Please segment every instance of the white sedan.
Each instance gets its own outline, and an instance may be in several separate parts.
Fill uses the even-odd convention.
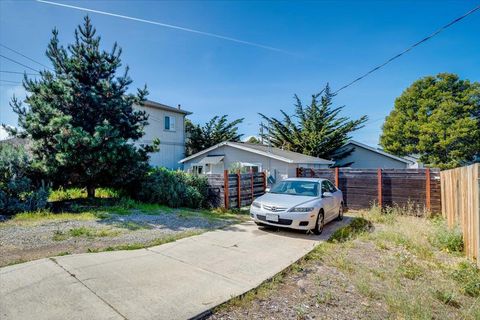
[[[269,192],[259,197],[251,204],[250,211],[251,217],[257,225],[266,225],[303,230],[310,230],[319,235],[323,230],[325,224],[335,219],[341,220],[343,217],[343,194],[329,180],[312,178],[289,178],[274,185]]]

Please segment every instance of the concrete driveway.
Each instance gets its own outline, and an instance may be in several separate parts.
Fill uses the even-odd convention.
[[[168,319],[188,319],[202,314],[233,297],[247,292],[284,269],[309,252],[319,243],[327,239],[335,229],[347,223],[349,218],[341,222],[330,223],[320,237],[291,231],[275,231],[259,228],[251,222],[231,226],[227,228],[180,240],[172,243],[140,250],[80,254],[43,259],[11,266],[0,269],[0,316],[1,320],[12,319]]]

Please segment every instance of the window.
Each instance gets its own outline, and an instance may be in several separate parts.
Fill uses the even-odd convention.
[[[164,126],[165,124],[165,130],[168,131],[175,131],[175,117],[169,116],[165,116],[165,121]]]
[[[314,197],[318,196],[318,183],[309,181],[290,181],[282,181],[272,187],[270,193],[281,194],[293,195],[306,196],[310,196]]]
[[[328,180],[324,180],[323,182],[322,180],[322,195],[325,192],[330,192],[332,193],[336,191],[336,189],[334,185],[329,181]]]
[[[192,173],[195,175],[201,175],[203,172],[203,166],[199,165],[193,165],[192,168]]]

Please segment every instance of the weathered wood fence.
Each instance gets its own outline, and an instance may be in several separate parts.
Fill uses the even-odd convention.
[[[223,174],[211,174],[207,175],[211,196],[214,200],[212,201],[216,207],[235,208],[241,208],[250,205],[254,199],[264,194],[266,189],[266,177],[264,172],[253,173],[229,173],[226,169]]]
[[[375,203],[382,207],[389,206],[398,206],[403,207],[410,206],[414,206],[418,209],[424,209],[434,212],[441,212],[440,172],[439,169],[363,169],[342,168],[321,169],[297,168],[297,177],[312,177],[330,179],[343,193],[346,206],[351,209],[364,209],[368,208]]]
[[[441,182],[442,214],[450,227],[459,226],[463,234],[465,254],[469,257],[476,260],[480,267],[480,171],[480,164],[473,165],[444,171],[441,172]]]

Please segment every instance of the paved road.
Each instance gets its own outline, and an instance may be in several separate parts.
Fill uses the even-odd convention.
[[[231,226],[225,229],[209,232],[164,245],[138,250],[80,254],[37,260],[0,269],[0,316],[1,320],[14,319],[89,319],[187,319],[201,314],[233,297],[247,292],[284,269],[310,251],[320,242],[325,240],[338,227],[348,222],[347,218],[342,222],[330,223],[321,236],[306,235],[298,232],[259,229],[251,222]]]

